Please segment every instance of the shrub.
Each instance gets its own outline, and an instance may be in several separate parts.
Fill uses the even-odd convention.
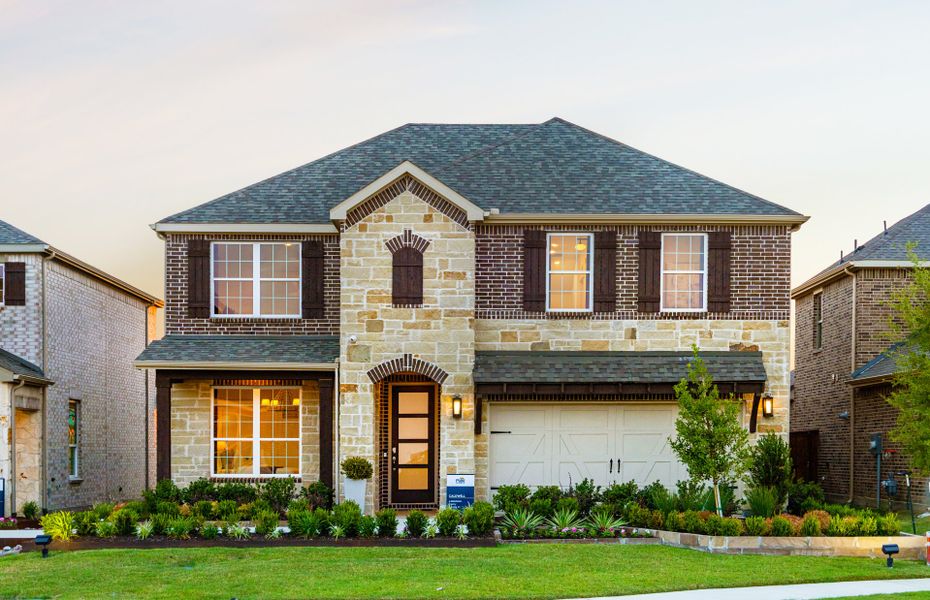
[[[275,510],[270,503],[269,503],[264,499],[260,498],[251,503],[239,506],[239,513],[242,518],[251,520],[254,519],[255,515],[261,512],[271,511]]]
[[[685,532],[702,534],[705,530],[703,520],[698,512],[689,510],[682,513],[682,518],[683,528]]]
[[[288,514],[293,511],[310,511],[314,508],[310,506],[310,502],[305,498],[300,497],[293,500],[288,504],[287,511]]]
[[[602,502],[620,507],[624,506],[628,503],[636,499],[639,488],[635,481],[630,481],[623,483],[614,483],[605,488],[602,493]]]
[[[509,513],[520,508],[526,508],[528,505],[528,498],[530,494],[529,487],[523,484],[518,484],[514,485],[504,485],[499,487],[493,498],[495,508],[506,513]]]
[[[794,514],[802,514],[819,508],[824,504],[825,498],[824,492],[821,486],[815,482],[806,482],[801,480],[793,483],[789,488],[787,496],[787,512]]]
[[[679,506],[679,499],[677,495],[670,492],[663,486],[658,486],[651,489],[651,499],[647,505],[664,514],[678,510]]]
[[[570,497],[563,497],[558,500],[556,504],[555,511],[573,511],[580,514],[580,508],[577,499]]]
[[[155,514],[163,514],[173,516],[178,516],[181,514],[179,505],[174,502],[170,501],[159,501],[156,505]]]
[[[29,501],[24,503],[22,509],[22,514],[25,519],[34,520],[38,519],[40,511],[38,503],[34,501]]]
[[[457,510],[453,508],[444,508],[437,513],[436,520],[439,535],[450,537],[454,535],[456,529],[461,522],[461,513]],[[545,499],[538,499],[535,501],[540,501]]]
[[[40,522],[42,528],[46,534],[51,536],[53,540],[60,541],[68,541],[73,538],[74,520],[73,512],[61,511],[47,514],[42,517]]]
[[[114,537],[117,533],[117,527],[112,521],[106,520],[96,522],[96,529],[95,533],[97,537],[104,538]]]
[[[815,515],[808,513],[803,519],[799,532],[800,536],[811,537],[816,537],[821,535],[821,524],[819,519]]]
[[[310,510],[298,510],[294,511],[289,511],[287,517],[291,534],[308,539],[316,536],[320,534],[320,526],[318,518]]]
[[[655,481],[638,490],[636,499],[638,503],[650,509],[656,508],[652,503],[653,499],[657,493],[661,493],[659,489],[665,489],[663,485],[659,481]]]
[[[215,512],[215,517],[225,521],[238,519],[238,505],[235,500],[222,500],[218,502]]]
[[[775,497],[776,509],[781,510],[785,505],[793,477],[793,471],[790,448],[787,442],[780,435],[769,433],[757,439],[757,443],[750,448],[748,470],[746,482],[751,488],[771,488]]]
[[[224,535],[231,539],[240,541],[249,539],[250,535],[251,535],[248,529],[237,523],[228,523],[224,528]]]
[[[668,514],[665,519],[665,526],[666,530],[679,532],[683,530],[683,525],[682,516],[680,512],[675,511]]]
[[[749,489],[746,493],[746,501],[750,511],[753,516],[759,516],[765,518],[769,518],[774,515],[777,507],[777,501],[775,492],[772,488],[766,487],[758,487]]]
[[[552,515],[555,509],[554,504],[551,500],[543,498],[538,499],[531,499],[529,503],[529,510],[546,518]]]
[[[213,502],[206,500],[199,500],[193,506],[193,514],[201,517],[206,520],[210,520],[214,518],[214,506]]]
[[[157,482],[154,492],[154,498],[158,501],[177,503],[181,501],[181,496],[179,488],[176,485],[171,479],[162,479]]]
[[[611,534],[625,524],[622,520],[615,519],[609,511],[599,509],[595,509],[587,519],[586,524],[592,530],[600,534]],[[660,518],[662,514],[655,510],[653,514],[658,514]]]
[[[278,527],[279,519],[279,513],[273,510],[265,510],[257,513],[252,517],[255,525],[255,532],[259,535],[266,535],[272,532]]]
[[[858,535],[863,536],[875,536],[878,532],[878,523],[876,517],[869,515],[864,515],[859,519],[858,528]]]
[[[339,525],[334,524],[331,528],[331,534],[335,541],[337,541],[341,538],[346,536],[344,529]]]
[[[788,521],[791,527],[792,533],[791,535],[798,535],[803,522],[802,518],[794,515],[784,514],[784,513],[778,516],[780,516]]]
[[[153,533],[160,535],[165,535],[169,523],[174,516],[162,513],[157,513],[150,516],[153,527]]]
[[[768,525],[765,518],[757,516],[750,516],[745,519],[744,524],[746,534],[752,536],[760,536],[767,535],[768,529]]]
[[[650,514],[648,526],[653,529],[664,529],[665,520],[664,513],[659,510],[653,510]],[[592,513],[596,512],[600,512],[599,509],[595,509]]]
[[[368,538],[376,536],[377,528],[377,521],[373,516],[363,515],[359,521],[358,530],[359,536]]]
[[[737,503],[735,487],[731,482],[721,481],[718,486],[722,511],[725,516],[737,512],[739,508]],[[715,510],[715,500],[713,494],[713,488],[707,487],[704,499],[702,503],[703,510]]]
[[[539,486],[532,494],[530,498],[531,501],[538,500],[547,500],[554,506],[557,501],[562,497],[562,490],[557,486]]]
[[[635,502],[631,502],[627,506],[624,514],[625,518],[632,526],[639,527],[649,527],[652,520],[652,511],[649,509]]]
[[[811,517],[817,519],[819,526],[821,532],[825,531],[829,526],[831,519],[831,515],[825,511],[821,510],[812,510],[804,513],[804,518]]]
[[[152,535],[154,530],[153,523],[150,521],[143,521],[136,524],[135,533],[137,539],[142,540],[148,539]]]
[[[147,518],[149,515],[149,509],[146,503],[138,500],[134,500],[125,503],[122,507],[122,509],[129,509],[136,513],[140,518]]]
[[[174,517],[169,520],[165,528],[165,532],[168,537],[174,539],[189,539],[195,527],[192,519],[188,517]]]
[[[219,536],[220,530],[216,525],[212,523],[207,523],[201,528],[200,532],[201,538],[209,540],[214,539]]]
[[[184,503],[193,504],[204,501],[212,501],[216,499],[217,494],[216,485],[207,479],[201,478],[190,483],[187,487],[180,491],[180,498]]]
[[[730,536],[739,536],[743,535],[743,524],[741,520],[736,518],[728,517],[723,519],[720,528],[719,535]]]
[[[428,519],[422,511],[416,510],[411,510],[406,517],[406,531],[410,537],[420,537],[425,530],[428,524]]]
[[[858,516],[859,512],[858,510],[851,506],[843,504],[825,504],[821,507],[832,516],[848,517],[851,516]]]
[[[557,532],[569,529],[580,527],[582,523],[578,516],[577,512],[573,510],[557,510],[547,521],[547,525]],[[613,512],[609,513],[613,516]]]
[[[323,508],[329,511],[332,507],[333,499],[333,490],[324,483],[319,480],[302,488],[300,492],[301,496],[306,499],[309,503],[311,510],[318,508]]]
[[[463,514],[463,522],[467,527],[469,532],[472,536],[479,537],[490,535],[494,525],[494,507],[488,502],[478,501],[466,508]]]
[[[78,536],[86,536],[95,535],[96,529],[96,524],[98,520],[93,510],[80,512],[74,515],[74,527]]]
[[[397,531],[398,522],[395,510],[390,508],[383,508],[375,513],[376,522],[377,522],[378,535],[382,537],[394,537]]]
[[[117,535],[133,535],[134,531],[139,518],[138,514],[128,508],[124,508],[114,512],[109,519],[114,523]]]
[[[835,515],[833,515],[826,530],[826,536],[844,536],[848,535],[848,530],[847,525],[842,517]]]
[[[351,537],[357,535],[359,531],[359,526],[362,516],[361,510],[357,503],[351,500],[347,500],[334,507],[332,521],[333,525],[341,527],[346,537]]]
[[[708,516],[704,523],[704,531],[706,535],[716,536],[721,535],[721,531],[723,527],[723,518],[714,513]]]
[[[566,494],[567,495],[575,498],[578,502],[579,515],[583,517],[587,517],[591,511],[601,500],[601,490],[600,486],[596,485],[593,480],[585,478],[574,487],[570,487]]]
[[[532,535],[544,521],[543,517],[534,513],[528,509],[524,508],[517,508],[511,512],[507,513],[501,523],[501,529],[508,531],[515,537],[522,537]]]
[[[332,513],[322,508],[318,508],[313,511],[313,514],[318,523],[319,531],[320,535],[325,535],[329,533],[333,523]]]
[[[92,510],[96,516],[97,520],[102,520],[106,519],[113,513],[115,505],[112,503],[104,502],[100,502],[93,505]]]
[[[360,457],[348,457],[342,461],[341,466],[342,473],[349,479],[358,480],[366,480],[371,478],[373,473],[372,463],[367,459]]]
[[[877,520],[877,535],[887,535],[885,536],[898,535],[900,532],[900,527],[896,513],[889,513],[879,517]]]
[[[770,536],[780,537],[791,536],[793,532],[791,524],[787,519],[780,515],[772,518],[770,528]]]
[[[699,481],[689,479],[676,482],[678,505],[678,510],[691,510],[698,511],[712,508],[713,500],[709,505],[705,505],[707,499],[713,497],[712,490]]]
[[[183,517],[190,517],[192,514],[192,510],[190,505],[186,504],[182,504],[178,506],[178,514]]]
[[[285,513],[289,504],[296,494],[296,483],[294,479],[290,477],[278,478],[271,479],[261,486],[259,494],[259,500],[266,502],[269,507],[280,515]]]
[[[244,483],[234,482],[226,482],[215,487],[215,496],[218,501],[230,500],[235,502],[237,506],[243,504],[254,502],[258,496],[258,491],[256,487]]]

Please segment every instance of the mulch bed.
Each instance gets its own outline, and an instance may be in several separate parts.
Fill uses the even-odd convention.
[[[511,544],[594,544],[649,545],[660,544],[662,541],[655,537],[617,537],[613,538],[518,538],[502,539],[500,543]]]
[[[458,539],[454,538],[410,539],[386,538],[344,538],[337,541],[331,538],[306,539],[291,537],[283,537],[276,539],[267,539],[261,536],[254,536],[247,540],[240,541],[223,538],[208,540],[196,538],[181,541],[157,535],[143,541],[131,536],[117,536],[110,538],[84,537],[76,538],[68,542],[55,541],[50,544],[49,548],[51,552],[106,549],[190,548],[220,547],[243,548],[288,547],[405,547],[460,548],[493,547],[498,543],[493,537]],[[32,539],[24,540],[4,539],[1,544],[12,546],[21,543],[24,552],[41,550]]]

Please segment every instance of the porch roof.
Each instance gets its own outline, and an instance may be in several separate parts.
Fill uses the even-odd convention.
[[[182,369],[334,369],[339,356],[339,336],[266,336],[244,335],[169,335],[150,344],[136,360],[134,364],[139,368]]]
[[[46,378],[42,369],[37,365],[1,348],[0,349],[0,381],[16,381],[25,380],[33,383],[46,384],[52,384],[51,380]]]

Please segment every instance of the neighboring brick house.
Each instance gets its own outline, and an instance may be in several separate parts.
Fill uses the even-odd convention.
[[[474,474],[478,499],[507,483],[568,485],[587,477],[602,485],[622,480],[675,482],[687,475],[668,446],[677,409],[671,387],[685,376],[692,344],[699,344],[722,390],[740,395],[748,429],[788,434],[790,235],[807,217],[559,119],[536,125],[407,125],[154,224],[166,244],[166,336],[143,352],[136,365],[156,371],[158,414],[158,474],[183,484],[199,477],[253,479],[288,475],[338,486],[339,459],[361,455],[376,464],[369,505],[432,508],[444,503],[447,475]]]
[[[46,510],[86,506],[98,501],[136,497],[149,482],[147,467],[153,463],[146,424],[153,424],[153,394],[149,393],[148,376],[133,367],[133,360],[153,337],[155,311],[163,302],[101,271],[0,220],[0,441],[0,476],[5,482],[4,511],[7,515],[21,510],[24,502],[35,501]]]
[[[884,231],[792,291],[796,306],[795,353],[795,390],[791,410],[791,444],[799,477],[821,482],[831,500],[875,505],[879,487],[876,459],[870,449],[872,434],[882,434],[885,451],[882,466],[882,477],[908,468],[907,459],[888,435],[896,420],[896,411],[884,401],[894,373],[894,357],[889,320],[893,313],[889,304],[894,292],[908,284],[911,264],[905,251],[909,242],[917,243],[916,252],[925,259],[930,245],[930,209],[928,205]],[[925,479],[914,482],[914,493],[923,500],[926,495]],[[882,502],[890,499],[882,493]]]

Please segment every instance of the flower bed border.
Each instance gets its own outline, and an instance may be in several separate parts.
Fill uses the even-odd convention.
[[[896,558],[917,560],[925,558],[926,544],[924,537],[908,535],[891,536],[807,537],[802,536],[782,537],[748,536],[713,536],[651,529],[650,531],[664,545],[686,548],[713,553],[732,554],[752,554],[865,557],[882,558],[881,545],[891,543],[898,544],[901,553]]]

